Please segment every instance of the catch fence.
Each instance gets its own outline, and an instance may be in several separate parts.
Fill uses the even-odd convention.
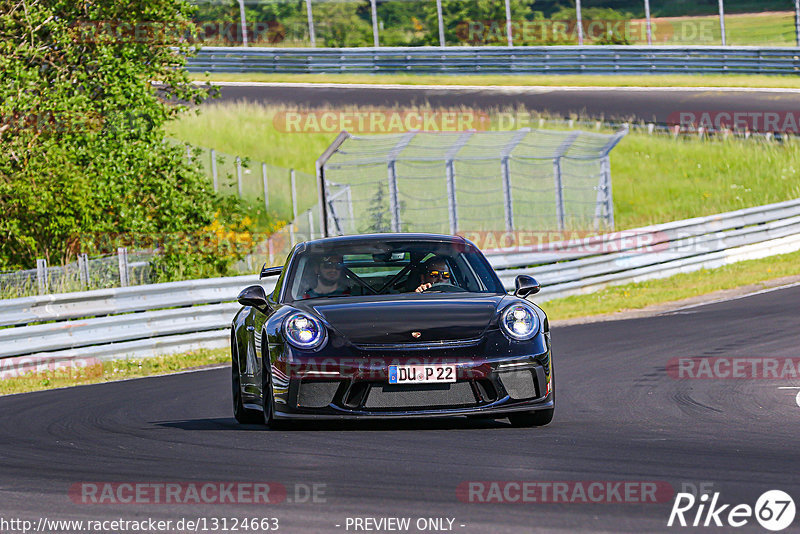
[[[332,235],[391,232],[428,232],[450,234],[478,231],[551,230],[611,230],[614,224],[609,154],[627,132],[625,128],[612,135],[592,132],[519,129],[507,132],[462,132],[458,133],[410,132],[394,135],[354,136],[344,131],[317,163],[324,197],[324,214],[320,224],[321,234]]]

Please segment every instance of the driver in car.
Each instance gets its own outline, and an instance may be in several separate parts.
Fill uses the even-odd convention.
[[[346,283],[346,279],[343,273],[343,260],[342,256],[323,256],[315,267],[317,282],[315,286],[308,289],[304,294],[303,299],[321,297],[350,295],[351,289]]]
[[[430,288],[435,284],[440,283],[452,284],[451,273],[446,261],[443,257],[435,256],[425,261],[420,277],[421,284],[415,289],[415,292],[422,292]]]

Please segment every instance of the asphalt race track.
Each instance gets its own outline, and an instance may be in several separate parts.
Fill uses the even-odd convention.
[[[555,421],[539,429],[512,429],[504,419],[493,422],[455,418],[432,421],[309,426],[290,431],[268,431],[258,426],[238,426],[231,416],[228,368],[0,398],[0,513],[1,517],[80,519],[279,517],[281,532],[344,532],[347,517],[454,517],[454,532],[671,532],[689,530],[666,526],[673,495],[659,504],[515,503],[472,503],[460,501],[455,490],[464,481],[655,481],[668,483],[677,493],[685,482],[713,489],[724,503],[753,505],[762,492],[776,488],[800,498],[800,429],[797,396],[799,380],[677,380],[666,372],[668,360],[680,357],[797,357],[800,337],[800,286],[649,318],[555,328],[553,332],[558,399]],[[85,481],[147,482],[204,481],[278,482],[287,488],[289,500],[296,501],[295,489],[322,483],[317,503],[194,505],[74,504],[67,495],[71,485]],[[738,531],[765,532],[753,519]]]
[[[242,100],[272,105],[339,109],[343,106],[391,107],[429,104],[433,107],[467,107],[481,110],[526,108],[531,111],[546,112],[551,115],[566,117],[573,113],[583,117],[602,118],[609,120],[638,120],[676,123],[679,112],[741,112],[752,113],[775,112],[782,113],[793,112],[800,108],[800,91],[784,90],[742,90],[631,88],[484,88],[450,89],[442,87],[423,87],[385,88],[378,86],[348,86],[301,84],[221,84],[221,101]]]

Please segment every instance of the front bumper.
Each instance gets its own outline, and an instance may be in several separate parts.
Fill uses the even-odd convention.
[[[418,356],[404,354],[391,357],[331,358],[291,365],[273,364],[273,388],[274,416],[280,419],[333,419],[419,417],[441,417],[463,415],[502,417],[511,412],[554,409],[553,379],[550,352],[548,347],[543,353],[489,358]],[[388,381],[388,365],[413,363],[455,364],[457,369],[457,381],[452,383],[390,385]]]

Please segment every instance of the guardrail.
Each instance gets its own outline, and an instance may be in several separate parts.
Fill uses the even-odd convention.
[[[229,324],[239,305],[233,301],[241,288],[259,281],[256,275],[228,278],[200,280],[22,298],[0,301],[0,324],[10,328],[0,328],[0,377],[4,369],[89,358],[104,359],[147,356],[195,349],[225,347],[229,342]],[[716,267],[738,261],[800,250],[800,199],[710,216],[657,225],[591,238],[532,246],[523,249],[487,251],[487,255],[507,289],[512,290],[517,274],[532,274],[542,283],[543,290],[533,299],[539,303],[555,298],[594,291],[612,285],[670,276],[677,273]],[[268,291],[274,287],[274,280],[267,279],[262,282]]]
[[[800,74],[800,49],[784,47],[726,47],[710,46],[686,47],[664,46],[545,46],[513,47],[485,46],[481,47],[393,47],[321,48],[205,47],[188,60],[187,69],[192,72],[333,73],[502,74],[783,74]]]

